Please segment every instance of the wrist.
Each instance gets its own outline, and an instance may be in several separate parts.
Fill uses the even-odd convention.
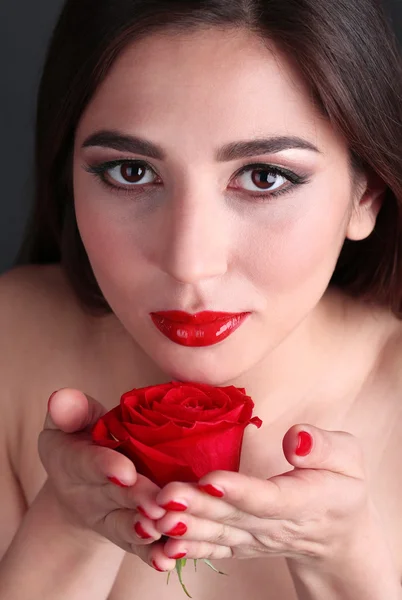
[[[298,595],[298,600],[321,600],[324,596],[326,600],[384,600],[402,600],[401,577],[390,547],[384,533],[384,529],[377,512],[372,505],[368,511],[364,522],[348,533],[343,540],[339,540],[330,550],[318,557],[303,560],[287,559],[288,567]]]
[[[124,550],[105,539],[71,521],[67,511],[63,509],[50,483],[46,482],[27,511],[13,540],[0,564],[0,597],[24,600],[39,598],[43,600],[82,600],[83,596],[88,600],[108,598],[125,554]]]
[[[48,478],[37,497],[40,502],[44,502],[53,519],[60,523],[63,528],[65,537],[72,544],[84,549],[92,551],[98,547],[103,547],[106,545],[113,545],[112,542],[92,529],[83,525],[59,499],[51,481]]]

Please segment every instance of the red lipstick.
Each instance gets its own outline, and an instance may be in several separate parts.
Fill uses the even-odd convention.
[[[235,313],[204,311],[193,315],[182,311],[163,311],[159,312],[151,313],[152,320],[161,333],[177,344],[196,347],[213,345],[224,340],[239,327],[250,313]]]

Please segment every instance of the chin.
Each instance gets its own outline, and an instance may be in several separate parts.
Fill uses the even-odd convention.
[[[164,361],[158,361],[156,357],[152,357],[158,365],[170,378],[182,382],[193,382],[202,383],[218,387],[222,387],[230,385],[235,385],[234,382],[253,365],[248,366],[243,364],[236,369],[234,364],[228,365],[222,364],[222,361],[214,361],[188,360],[175,361],[167,365],[166,356]]]

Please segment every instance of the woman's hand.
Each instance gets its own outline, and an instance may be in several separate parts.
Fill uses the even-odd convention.
[[[39,435],[38,446],[40,458],[48,474],[48,480],[59,504],[72,526],[87,530],[89,535],[101,541],[109,540],[126,551],[137,555],[148,564],[155,567],[162,556],[171,570],[175,567],[175,560],[167,560],[163,552],[164,540],[160,541],[162,536],[154,527],[154,520],[163,517],[167,512],[155,502],[160,488],[145,477],[137,473],[134,464],[125,456],[111,449],[98,446],[92,442],[90,432],[97,420],[107,412],[101,404],[78,390],[64,388],[51,397],[43,431]]]
[[[165,486],[156,497],[158,504],[166,506],[170,501],[183,504],[182,512],[173,511],[174,503],[167,514],[155,522],[156,530],[171,537],[165,544],[166,557],[182,556],[188,558],[247,558],[267,556],[283,556],[301,563],[310,563],[343,553],[349,544],[353,544],[360,532],[363,536],[372,508],[368,493],[363,453],[357,439],[349,433],[337,431],[326,431],[310,425],[295,425],[284,435],[283,448],[285,456],[295,469],[267,480],[263,480],[237,473],[217,471],[208,474],[199,481],[202,491],[192,484],[174,482]],[[298,434],[301,430],[310,433],[312,440],[311,452],[304,456],[298,456],[295,452],[298,442]],[[169,558],[160,563],[161,568],[169,568]],[[308,444],[308,436],[302,436],[302,440]]]

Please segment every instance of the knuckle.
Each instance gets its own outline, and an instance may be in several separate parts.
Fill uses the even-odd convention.
[[[257,536],[257,539],[267,548],[272,551],[282,551],[291,552],[296,550],[300,536],[299,526],[293,521],[284,520],[279,525],[279,523],[261,536]]]
[[[192,555],[199,557],[210,559],[219,558],[218,554],[221,547],[211,542],[201,542],[196,545],[192,546],[191,551]]]
[[[276,518],[277,516],[277,511],[274,511],[273,508],[272,504],[267,501],[264,502],[261,506],[259,510],[255,513],[258,518],[261,519],[269,519]]]
[[[222,522],[225,524],[233,525],[243,521],[245,516],[243,512],[237,509],[233,508],[229,513],[222,518]]]
[[[174,498],[175,496],[179,495],[183,487],[181,483],[182,482],[173,481],[175,482],[170,482],[165,485],[163,489],[164,489],[164,493],[166,493],[166,497],[170,497]]]
[[[228,534],[228,529],[226,525],[224,524],[219,524],[219,528],[217,532],[213,537],[212,535],[210,540],[207,541],[213,542],[219,545],[219,544],[224,545],[227,540]]]

